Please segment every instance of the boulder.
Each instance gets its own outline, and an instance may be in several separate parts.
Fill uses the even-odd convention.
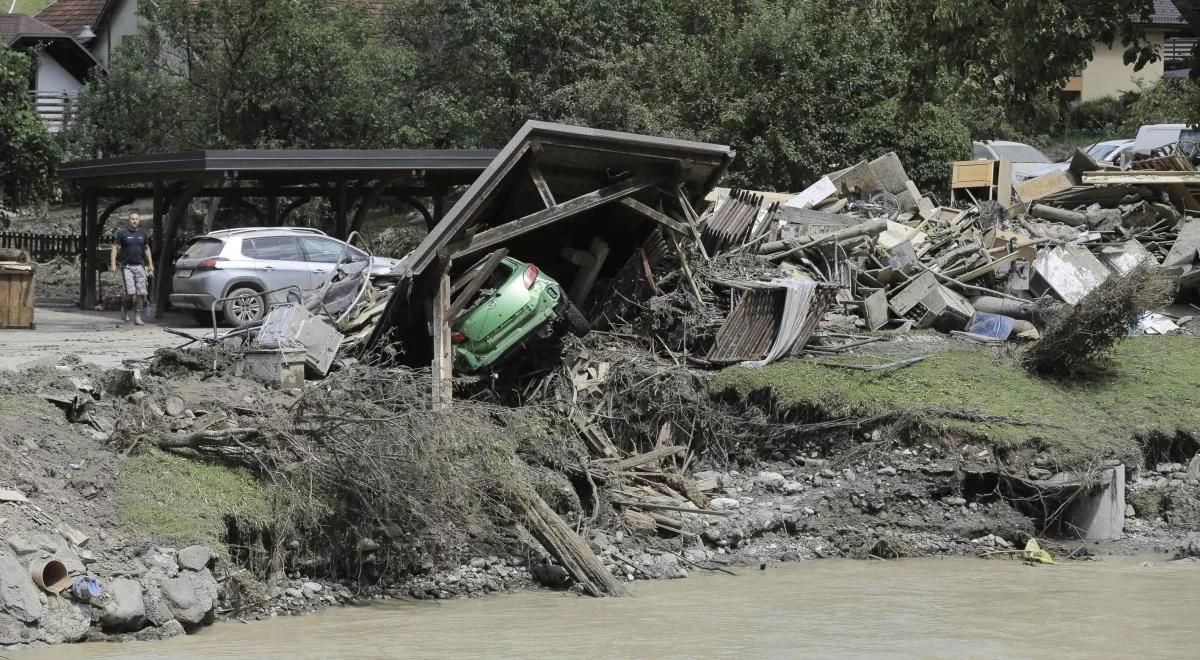
[[[39,550],[38,546],[22,536],[14,534],[9,536],[6,540],[8,544],[16,555],[20,557],[37,552]]]
[[[88,634],[91,628],[92,618],[92,606],[63,599],[53,599],[46,605],[44,613],[39,623],[39,636],[42,641],[51,644],[71,643],[83,640]]]
[[[144,595],[145,615],[148,622],[154,626],[161,628],[174,620],[174,615],[162,593],[160,580],[153,579],[146,581]]]
[[[760,485],[769,490],[777,492],[781,490],[786,480],[782,474],[776,472],[762,471],[755,477],[755,481]]]
[[[32,581],[28,566],[6,552],[0,552],[0,611],[23,623],[37,623],[43,614],[43,607],[39,591]],[[0,642],[1,643],[17,643],[15,642]]]
[[[0,609],[0,646],[32,642],[36,639],[38,630],[36,624],[24,622]]]
[[[713,510],[733,510],[739,508],[740,502],[735,498],[717,497],[710,501],[710,508]]]
[[[184,625],[185,629],[190,629],[211,621],[217,596],[217,583],[208,571],[184,573],[178,577],[165,580],[159,584],[163,598],[177,621]]]
[[[142,560],[143,564],[151,571],[157,571],[168,577],[175,577],[179,572],[179,567],[175,557],[175,550],[168,548],[152,548],[143,555]]]
[[[1200,533],[1193,533],[1188,535],[1184,541],[1179,554],[1183,557],[1187,557],[1200,558]]]
[[[177,552],[176,557],[177,563],[180,568],[191,571],[201,571],[208,567],[209,563],[214,559],[216,555],[209,547],[201,545],[194,545],[182,549]]]
[[[133,579],[124,578],[111,581],[105,585],[108,597],[101,620],[104,630],[115,632],[131,632],[139,630],[146,625],[146,608],[141,584]]]

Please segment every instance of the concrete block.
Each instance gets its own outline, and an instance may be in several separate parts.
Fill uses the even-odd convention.
[[[1073,504],[1063,517],[1067,524],[1064,531],[1073,530],[1083,539],[1092,540],[1109,540],[1122,538],[1125,519],[1125,467],[1122,465],[1106,469],[1101,474],[1101,484],[1095,488],[1079,491]]]

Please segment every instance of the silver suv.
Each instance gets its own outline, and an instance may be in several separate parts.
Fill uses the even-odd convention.
[[[371,257],[364,251],[328,236],[319,230],[303,228],[241,228],[211,232],[193,239],[182,257],[175,262],[170,303],[174,308],[193,310],[198,323],[210,324],[213,301],[236,296],[244,297],[219,303],[217,308],[226,322],[236,325],[261,319],[270,303],[286,301],[287,291],[264,296],[252,295],[292,286],[305,290],[315,289],[333,276],[340,257],[343,269],[352,272],[365,266],[370,258],[371,275],[387,274],[399,261],[394,259]]]

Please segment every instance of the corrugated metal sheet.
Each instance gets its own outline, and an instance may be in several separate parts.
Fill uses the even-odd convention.
[[[786,294],[782,287],[752,289],[745,292],[719,331],[706,358],[718,362],[759,359],[764,357],[770,349],[778,332]],[[824,314],[836,297],[837,286],[821,285],[814,294],[802,332],[791,348],[790,355],[799,352],[808,342]]]

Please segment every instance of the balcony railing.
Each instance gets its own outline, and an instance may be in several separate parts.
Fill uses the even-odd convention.
[[[50,132],[57,132],[61,130],[66,117],[77,109],[78,96],[76,92],[61,91],[31,90],[30,94],[38,113],[46,123]]]
[[[1164,61],[1168,64],[1183,62],[1190,60],[1191,52],[1196,40],[1195,38],[1169,38],[1165,40],[1162,52]]]

